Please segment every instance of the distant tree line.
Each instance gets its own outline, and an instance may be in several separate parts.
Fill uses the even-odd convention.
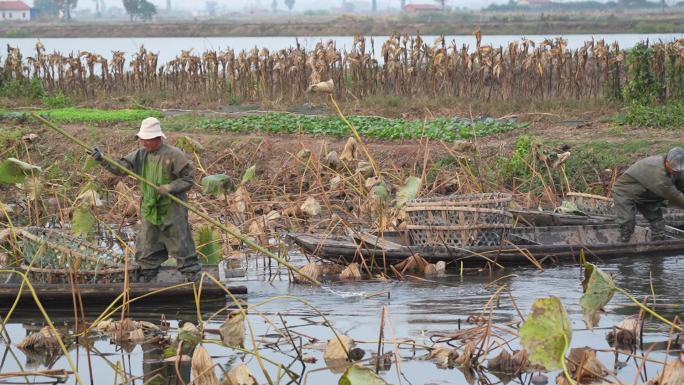
[[[67,20],[71,20],[71,11],[76,8],[79,0],[34,0],[34,8],[38,10],[41,16],[50,18],[61,17]],[[149,20],[157,11],[155,5],[146,0],[123,0],[123,7],[132,20],[138,19],[143,20]],[[105,3],[101,0],[95,0],[97,13],[102,12]]]
[[[657,2],[645,0],[621,0],[605,2],[593,1],[592,0],[560,3],[552,2],[551,4],[530,6],[518,5],[516,0],[509,0],[508,4],[493,4],[486,8],[486,10],[493,11],[508,11],[519,10],[527,8],[531,8],[543,10],[559,10],[570,11],[593,10],[609,10],[619,8],[642,9],[665,7],[665,0],[658,0]]]
[[[153,4],[146,0],[123,0],[123,5],[126,12],[130,17],[131,21],[135,20],[137,18],[143,20],[150,20],[155,13],[156,15],[156,8]]]
[[[34,8],[38,9],[41,14],[47,17],[57,17],[61,15],[65,20],[71,20],[71,11],[77,6],[78,0],[34,0]]]

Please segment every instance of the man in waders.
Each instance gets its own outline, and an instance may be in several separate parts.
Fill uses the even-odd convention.
[[[161,265],[170,256],[176,258],[179,271],[190,281],[197,281],[200,276],[200,268],[188,219],[188,213],[186,208],[172,201],[168,196],[172,195],[184,201],[188,200],[186,193],[194,184],[194,168],[183,151],[163,142],[166,137],[161,130],[160,121],[152,116],[143,120],[137,136],[142,147],[130,153],[118,161],[120,165],[134,172],[160,188],[157,190],[141,182],[141,198],[140,213],[142,222],[136,242],[136,260],[140,266],[141,281],[148,282],[156,278]],[[91,151],[92,155],[105,169],[118,176],[126,176],[123,171],[103,160],[100,150],[96,148]]]
[[[666,200],[670,206],[684,208],[684,194],[678,189],[677,180],[684,168],[684,149],[675,146],[665,156],[661,155],[652,156],[639,160],[631,166],[617,179],[612,188],[618,224],[620,228],[620,242],[629,242],[635,227],[635,218],[637,210],[648,220],[651,231],[650,241],[656,241],[665,239],[665,225],[662,209]]]

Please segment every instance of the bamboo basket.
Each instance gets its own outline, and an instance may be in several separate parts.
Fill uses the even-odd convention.
[[[19,268],[32,282],[53,284],[82,283],[116,283],[123,282],[125,278],[126,268],[124,267],[123,256],[112,251],[52,229],[36,227],[28,227],[18,231],[19,242],[24,261]],[[127,267],[128,273],[132,274],[139,266],[130,260]]]
[[[508,209],[511,199],[511,195],[502,193],[488,193],[484,194],[472,194],[413,200],[407,203],[406,210],[409,220],[407,227],[413,245],[441,245],[455,247],[480,246],[488,246],[499,245],[512,225],[510,224],[512,216]]]
[[[611,216],[615,215],[613,199],[604,196],[572,192],[570,192],[565,195],[567,200],[574,203],[581,212],[592,215]]]

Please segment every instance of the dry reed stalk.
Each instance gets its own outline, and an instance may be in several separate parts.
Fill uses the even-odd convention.
[[[397,377],[399,384],[403,383],[401,379],[403,375],[401,369],[401,356],[399,350],[399,342],[396,337],[396,332],[393,326],[387,305],[383,305],[383,314],[385,314],[387,323],[390,329],[392,337],[393,350],[396,364]]]
[[[67,370],[63,369],[48,369],[46,370],[32,371],[12,372],[0,373],[0,379],[6,379],[16,377],[49,377],[54,379],[60,382],[67,378],[70,374]]]
[[[377,357],[375,365],[375,370],[376,374],[379,373],[380,365],[380,358],[382,350],[382,342],[384,338],[384,334],[385,312],[385,307],[383,306],[380,317],[380,324],[376,357]]]

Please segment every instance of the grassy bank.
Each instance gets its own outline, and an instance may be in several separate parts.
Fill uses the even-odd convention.
[[[94,108],[82,108],[68,107],[48,110],[36,110],[30,112],[22,111],[13,111],[0,109],[0,121],[19,121],[24,122],[30,119],[31,112],[33,112],[49,120],[60,123],[82,123],[99,124],[138,121],[150,116],[158,118],[162,116],[160,112],[156,110],[146,109],[128,109],[106,110]]]

